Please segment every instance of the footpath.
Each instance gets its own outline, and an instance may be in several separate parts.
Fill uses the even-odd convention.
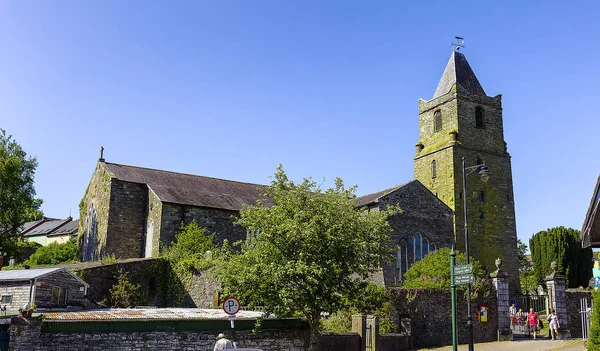
[[[474,345],[474,350],[477,351],[556,351],[584,351],[584,342],[580,339],[554,340],[539,338],[541,339],[535,340],[526,339],[520,340],[499,342],[479,343]],[[429,349],[416,349],[419,350],[427,350],[448,351],[452,351],[452,346],[445,346],[445,347]],[[468,345],[459,345],[458,350],[460,351],[464,351],[468,350]]]

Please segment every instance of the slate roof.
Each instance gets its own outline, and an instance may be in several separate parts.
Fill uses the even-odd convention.
[[[53,268],[30,269],[12,270],[4,270],[0,271],[0,281],[24,281],[33,279],[41,277],[46,275],[64,269],[62,268],[58,268]]]
[[[356,198],[356,207],[361,207],[376,203],[378,199],[382,197],[403,186],[404,185],[402,185],[387,189],[377,192],[361,196]]]
[[[448,93],[454,84],[460,85],[463,89],[472,94],[486,96],[485,92],[479,82],[464,55],[458,52],[453,51],[437,87],[433,97],[434,99],[447,93]]]
[[[52,236],[70,234],[76,234],[78,227],[78,221],[68,217],[65,219],[44,218],[40,220],[28,222],[25,223],[20,233],[26,237],[35,236],[40,236],[44,235],[48,236]]]
[[[77,234],[78,230],[78,224],[79,224],[77,220],[72,220],[56,229],[52,232],[46,235],[51,236],[69,235],[73,235]]]
[[[71,221],[71,218],[61,220],[51,220],[45,221],[34,228],[28,231],[24,235],[26,236],[47,235],[52,232],[59,227],[65,224],[69,221]]]
[[[112,163],[104,163],[107,170],[119,180],[133,183],[146,184],[159,198],[163,202],[202,207],[217,208],[235,211],[239,211],[244,204],[251,205],[255,204],[256,200],[261,199],[268,203],[263,197],[265,186],[261,185],[188,174],[131,166]]]

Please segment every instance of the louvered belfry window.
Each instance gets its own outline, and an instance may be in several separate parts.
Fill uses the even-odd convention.
[[[484,113],[483,108],[479,107],[477,107],[475,112],[476,122],[476,128],[484,128]]]
[[[436,132],[441,131],[442,127],[442,115],[440,110],[438,110],[434,112],[434,132]]]

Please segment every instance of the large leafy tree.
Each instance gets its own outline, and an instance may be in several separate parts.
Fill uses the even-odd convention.
[[[421,260],[410,267],[404,275],[403,288],[420,288],[443,289],[449,289],[451,280],[450,269],[450,257],[451,249],[447,248],[442,248],[430,253]],[[473,274],[479,278],[485,278],[487,274],[480,262],[471,258],[470,262],[473,266]],[[456,251],[456,264],[466,264],[466,254]]]
[[[334,187],[324,190],[311,179],[305,179],[299,184],[290,181],[280,165],[265,193],[267,200],[242,209],[238,223],[246,228],[251,233],[257,233],[244,242],[239,252],[233,251],[218,267],[219,277],[225,293],[238,296],[243,304],[264,306],[265,310],[280,316],[304,316],[310,328],[310,348],[315,351],[322,312],[335,313],[349,307],[367,290],[366,278],[391,258],[388,233],[392,232],[386,218],[400,209],[391,207],[384,211],[366,211],[356,207],[355,196],[355,187],[346,188],[340,178],[336,179]]]
[[[39,209],[42,201],[35,198],[34,177],[37,161],[35,157],[29,157],[19,144],[4,130],[0,128],[0,251],[6,252],[10,255],[14,254],[16,244],[19,240],[18,234],[20,228],[26,221],[38,218],[42,215]]]
[[[519,266],[519,273],[521,292],[526,293],[531,292],[536,290],[538,285],[538,281],[537,281],[533,271],[533,265],[531,261],[527,256],[528,246],[519,239],[517,241],[517,250]]]
[[[560,226],[536,233],[530,240],[530,247],[532,258],[535,277],[539,283],[548,275],[552,272],[550,265],[552,261],[556,261],[558,265],[558,272],[567,276],[568,282],[568,287],[587,286],[590,278],[592,277],[592,249],[582,249],[580,242],[580,231],[571,228],[567,228]]]

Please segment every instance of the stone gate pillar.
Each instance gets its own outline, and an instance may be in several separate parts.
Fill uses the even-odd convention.
[[[566,277],[558,272],[557,271],[558,266],[556,262],[552,262],[551,267],[554,272],[545,278],[546,285],[548,292],[548,303],[549,307],[555,310],[560,322],[559,334],[561,338],[570,338],[570,332],[568,328],[568,324],[566,304]]]
[[[367,324],[367,315],[352,315],[352,327],[351,331],[360,335],[361,344],[360,349],[361,351],[365,351],[367,343],[366,344]]]
[[[502,261],[499,257],[495,262],[497,269],[496,271],[490,274],[496,291],[497,303],[497,307],[498,335],[498,341],[513,340],[512,330],[510,328],[510,316],[509,309],[510,307],[508,274],[501,270]]]

